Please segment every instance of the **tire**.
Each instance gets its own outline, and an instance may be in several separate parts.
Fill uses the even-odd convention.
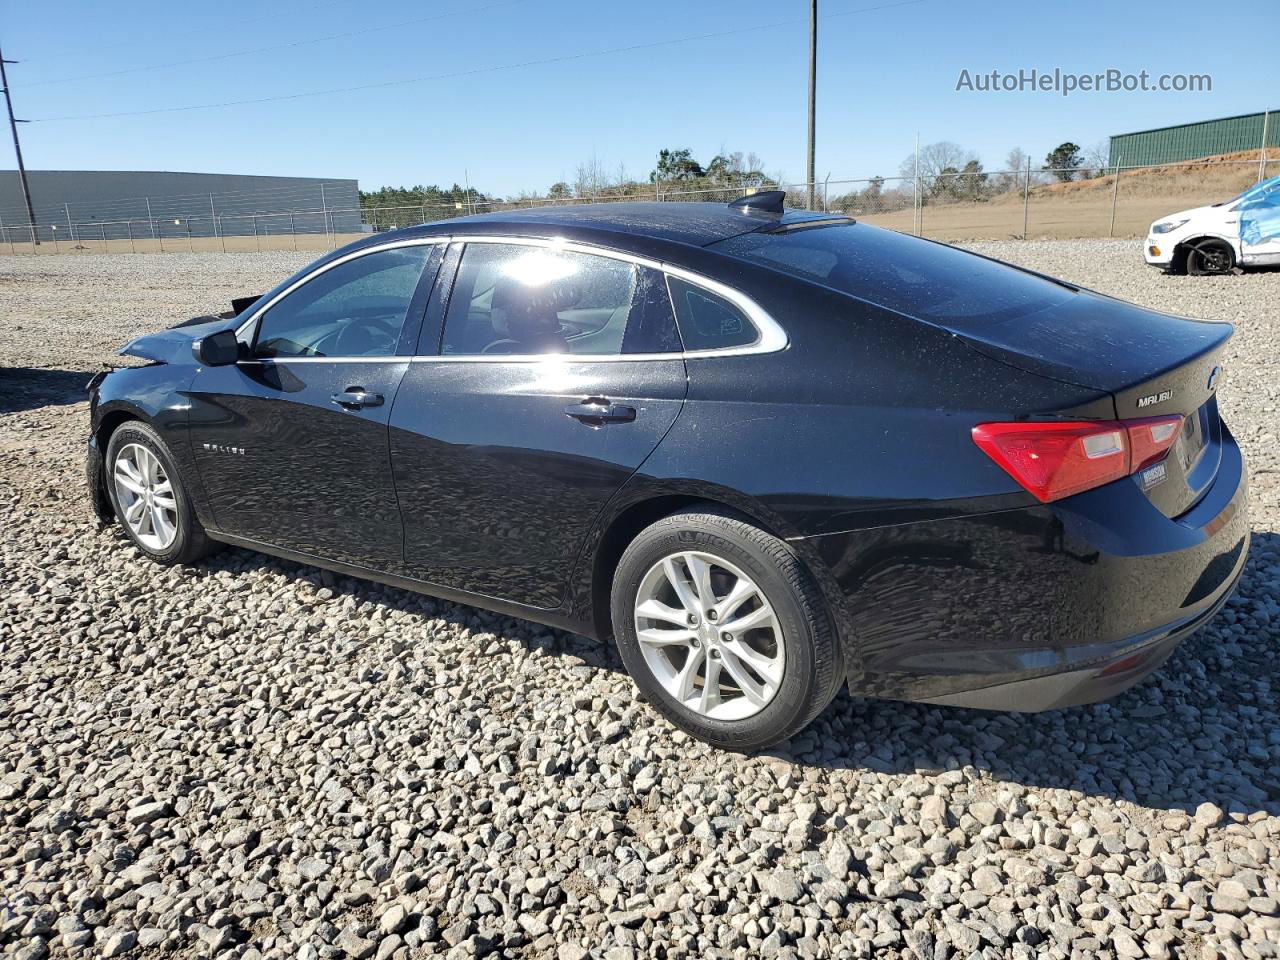
[[[1230,274],[1235,266],[1234,253],[1231,245],[1221,240],[1206,240],[1192,246],[1187,250],[1186,267],[1188,274],[1197,276]]]
[[[146,555],[161,565],[191,563],[209,554],[217,546],[208,537],[193,510],[191,500],[168,448],[153,428],[139,421],[130,421],[118,427],[111,436],[104,462],[104,484],[116,516],[127,537]],[[159,469],[148,470],[148,454]],[[138,487],[150,491],[150,499],[136,491]],[[127,515],[132,510],[139,520],[131,521]],[[156,520],[157,512],[164,517],[164,521]]]
[[[622,554],[611,588],[611,611],[615,637],[628,672],[649,702],[677,727],[715,747],[752,753],[786,740],[809,724],[831,701],[845,678],[839,641],[821,592],[792,549],[783,541],[726,512],[693,507],[660,520],[642,531]],[[709,608],[698,585],[698,571],[705,567],[707,575],[701,582],[717,599]],[[720,680],[709,689],[706,679],[711,671]],[[748,628],[732,634],[735,622]]]

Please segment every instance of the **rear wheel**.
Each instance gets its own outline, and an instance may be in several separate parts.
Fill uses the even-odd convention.
[[[194,513],[189,496],[167,447],[153,428],[139,421],[122,424],[112,434],[105,461],[106,485],[114,510],[127,536],[152,559],[165,565],[192,562],[210,553],[214,547]]]
[[[1192,275],[1218,275],[1230,273],[1234,265],[1234,253],[1229,243],[1221,240],[1206,240],[1196,244],[1189,249],[1187,255],[1187,272]]]
[[[788,738],[808,724],[833,699],[843,675],[838,642],[820,592],[792,549],[784,542],[735,517],[717,512],[697,510],[678,513],[646,528],[623,553],[613,582],[612,613],[615,635],[630,674],[651,703],[678,727],[715,746],[742,751],[758,750]]]

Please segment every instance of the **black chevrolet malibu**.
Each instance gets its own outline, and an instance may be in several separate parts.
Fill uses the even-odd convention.
[[[692,735],[726,748],[757,750],[798,732],[846,685],[854,695],[1006,710],[1057,709],[1114,695],[1149,673],[1224,603],[1244,567],[1248,538],[1245,468],[1214,397],[1230,325],[1166,316],[981,256],[833,216],[783,211],[779,195],[761,194],[728,204],[614,204],[498,213],[373,235],[325,257],[234,311],[135,340],[122,351],[153,362],[94,377],[88,473],[97,511],[159,563],[189,563],[222,542],[616,641],[627,668],[652,707]]]

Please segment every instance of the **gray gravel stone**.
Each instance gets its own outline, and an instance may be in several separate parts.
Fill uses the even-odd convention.
[[[83,383],[121,342],[268,287],[310,259],[308,254],[0,257],[0,691],[0,949],[15,957],[167,956],[222,960],[406,960],[418,956],[649,957],[827,957],[942,958],[1267,957],[1280,936],[1280,660],[1280,271],[1225,278],[1168,278],[1147,270],[1130,240],[975,244],[976,248],[1164,311],[1236,322],[1218,402],[1249,463],[1252,542],[1238,594],[1153,677],[1110,703],[1033,715],[991,714],[839,697],[808,730],[764,757],[715,752],[674,731],[637,697],[611,648],[523,622],[232,549],[186,569],[156,567],[90,519],[81,472],[86,413]],[[954,588],[956,609],[937,614],[940,635],[966,601]]]
[[[801,889],[795,873],[785,869],[775,869],[769,875],[765,883],[765,891],[778,900],[788,903],[794,903],[800,899]]]
[[[135,932],[127,930],[113,932],[105,941],[101,949],[102,956],[106,958],[121,956],[133,950],[137,942]]]
[[[977,868],[972,875],[972,886],[979,892],[989,897],[999,895],[1004,889],[1004,879],[1000,871],[990,866]]]

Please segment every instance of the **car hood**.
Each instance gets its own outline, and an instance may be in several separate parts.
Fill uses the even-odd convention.
[[[206,322],[188,322],[176,328],[135,338],[118,350],[121,355],[127,355],[166,364],[196,364],[191,349],[192,342],[208,335],[227,329],[234,328],[237,322],[233,319],[208,318]]]
[[[1207,215],[1213,215],[1219,209],[1211,205],[1207,205],[1176,212],[1165,215],[1152,222],[1152,227],[1156,224],[1168,221],[1187,220],[1192,220]]]

